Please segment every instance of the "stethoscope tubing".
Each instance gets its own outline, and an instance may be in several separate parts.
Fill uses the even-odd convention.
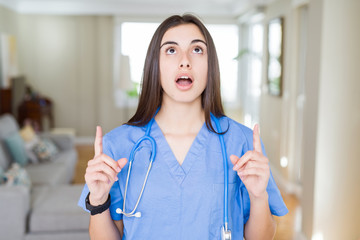
[[[140,213],[133,214],[137,208],[143,193],[153,161],[155,160],[156,154],[156,141],[150,135],[151,128],[155,118],[152,118],[147,126],[145,135],[139,139],[133,147],[130,154],[129,161],[129,165],[124,195],[123,209],[122,210],[118,208],[116,212],[124,215],[128,217],[138,216],[142,214]],[[152,149],[151,154],[149,161],[150,161],[146,176],[139,196],[136,204],[134,208],[130,213],[126,213],[125,210],[126,197],[132,164],[136,152],[140,149],[139,146],[142,142],[147,140],[150,141]],[[222,151],[223,162],[224,168],[224,212],[223,217],[225,230],[227,230],[228,224],[228,162],[226,149],[222,131],[219,121],[211,112],[211,120],[215,123],[216,129],[219,135],[219,139]]]
[[[129,164],[127,177],[125,187],[124,197],[123,204],[123,209],[118,208],[116,211],[117,213],[122,214],[128,217],[140,217],[141,213],[140,212],[136,213],[135,212],[142,197],[149,174],[151,168],[156,156],[156,142],[153,137],[150,136],[150,132],[152,124],[153,124],[154,118],[152,118],[150,122],[149,122],[147,126],[145,135],[138,140],[133,147],[130,154],[129,159]],[[128,185],[130,178],[131,168],[132,170],[132,165],[135,155],[136,152],[141,149],[139,146],[142,142],[147,140],[150,141],[152,149],[151,154],[149,161],[150,161],[148,169],[143,183],[142,188],[136,203],[135,206],[131,212],[127,213],[125,212],[126,198]]]
[[[219,135],[219,140],[221,145],[223,161],[224,169],[224,205],[223,216],[225,229],[227,230],[228,224],[228,167],[227,154],[224,139],[221,126],[220,125],[219,121],[211,112],[211,117],[214,123],[215,123],[216,129]]]

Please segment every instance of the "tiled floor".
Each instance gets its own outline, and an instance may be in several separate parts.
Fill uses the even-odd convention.
[[[286,216],[280,217],[274,217],[277,222],[277,230],[274,240],[290,240],[294,239],[295,232],[296,210],[299,206],[299,200],[295,196],[291,195],[283,195],[284,200],[290,212]],[[89,145],[81,145],[76,147],[78,152],[79,158],[73,183],[84,183],[84,175],[88,160],[93,158],[94,154],[93,146]]]

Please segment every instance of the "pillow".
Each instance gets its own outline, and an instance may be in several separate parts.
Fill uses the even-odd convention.
[[[30,142],[34,140],[37,136],[34,130],[31,125],[27,125],[25,126],[19,131],[20,135],[25,142]]]
[[[39,138],[31,125],[27,124],[29,125],[24,126],[19,132],[21,136],[25,143],[25,146],[26,154],[30,162],[35,164],[39,162],[38,158],[37,157],[32,150],[35,145],[39,142]]]
[[[28,160],[25,149],[24,142],[19,133],[17,132],[9,136],[4,140],[7,147],[10,153],[10,154],[15,161],[16,162],[22,166],[24,166],[27,164]]]
[[[52,160],[53,158],[59,151],[55,144],[50,140],[45,138],[41,139],[40,139],[38,143],[33,147],[33,151],[41,163],[42,162]]]
[[[40,139],[36,134],[31,141],[27,141],[25,142],[25,146],[26,154],[30,162],[31,163],[35,163],[33,164],[39,163],[38,157],[36,155],[33,151],[33,148],[39,143]]]
[[[19,185],[21,185],[29,187],[31,186],[31,182],[29,176],[24,168],[23,168],[17,163],[13,163],[12,165],[5,174],[6,183],[4,183],[8,186]]]

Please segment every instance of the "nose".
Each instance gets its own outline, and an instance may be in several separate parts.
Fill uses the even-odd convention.
[[[191,67],[190,61],[187,55],[185,54],[184,53],[180,61],[179,68],[186,68],[190,69]]]

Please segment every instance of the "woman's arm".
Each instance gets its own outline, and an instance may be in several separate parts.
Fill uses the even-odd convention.
[[[113,221],[110,215],[110,213],[109,209],[102,213],[95,215],[91,215],[90,220],[89,229],[90,239],[101,239],[118,240],[122,238],[123,228],[123,224],[122,220],[118,221]]]
[[[105,154],[103,153],[102,136],[102,131],[101,127],[97,127],[96,136],[94,145],[95,155],[93,160],[89,160],[85,175],[85,180],[90,192],[89,199],[90,205],[95,206],[103,205],[109,197],[110,190],[114,183],[117,179],[117,175],[125,165],[128,159],[124,158],[117,161],[114,160]],[[104,212],[90,216],[89,233],[91,239],[113,239],[119,240],[122,236],[123,227],[122,221],[119,223],[113,221],[109,209],[104,211]]]
[[[251,204],[250,212],[250,216],[245,226],[244,232],[244,236],[246,240],[256,239],[260,239],[264,240],[269,239],[273,239],[276,231],[276,223],[271,214],[269,207],[268,198],[267,193],[265,196],[257,198],[255,197],[250,197],[250,206]]]
[[[235,170],[248,191],[250,200],[250,215],[248,221],[245,225],[244,235],[245,239],[259,239],[264,240],[269,239],[273,239],[276,229],[276,224],[270,211],[268,199],[268,194],[266,189],[269,181],[270,173],[269,160],[262,153],[262,148],[259,133],[259,126],[255,125],[253,132],[253,151],[248,151],[240,158],[234,155],[229,156],[234,165],[233,170]]]
[[[118,229],[120,233],[121,237],[122,240],[123,234],[123,230],[124,228],[123,221],[121,220],[117,221],[114,221],[114,222]]]

